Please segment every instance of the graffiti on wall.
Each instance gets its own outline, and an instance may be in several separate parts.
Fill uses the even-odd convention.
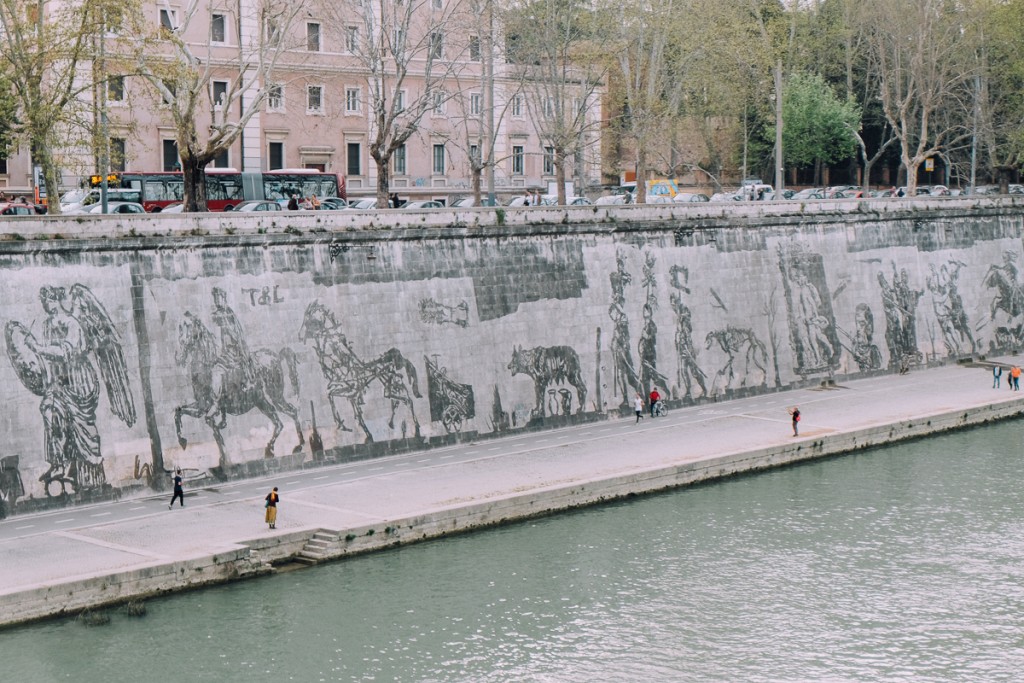
[[[751,329],[729,326],[725,328],[709,332],[705,339],[705,348],[709,350],[715,347],[727,357],[713,379],[711,394],[716,395],[732,390],[737,376],[738,360],[742,359],[739,388],[754,386],[767,387],[767,374],[765,366],[768,359],[766,347]]]
[[[861,372],[878,370],[882,365],[881,353],[874,341],[874,317],[871,307],[866,303],[858,303],[855,309],[855,330],[853,334],[836,327],[848,341],[842,345],[851,355]]]
[[[659,386],[667,389],[668,383],[666,377],[657,371],[657,326],[655,320],[655,312],[658,306],[657,285],[655,274],[655,258],[649,251],[645,256],[642,285],[645,291],[645,300],[642,311],[643,324],[638,344],[638,354],[640,362],[640,384],[643,395],[648,395],[653,387]]]
[[[364,410],[367,391],[374,382],[380,383],[383,393],[383,398],[390,402],[389,428],[394,429],[397,410],[401,406],[407,410],[413,423],[415,438],[421,438],[420,425],[415,413],[413,398],[421,398],[415,366],[396,348],[389,349],[376,358],[364,361],[355,353],[334,314],[317,300],[307,306],[299,333],[300,339],[312,343],[324,377],[328,383],[328,400],[338,429],[347,430],[335,404],[338,397],[347,400],[357,423],[363,432],[366,444],[374,441],[373,435],[365,421]]]
[[[912,365],[922,363],[923,355],[917,347],[916,312],[918,303],[923,294],[923,290],[914,290],[909,283],[909,275],[906,269],[897,270],[895,262],[892,263],[892,283],[888,281],[884,272],[878,272],[877,277],[880,286],[886,321],[886,341],[889,352],[889,368],[904,372]]]
[[[693,386],[694,382],[701,389],[701,396],[707,396],[706,375],[697,362],[698,352],[693,343],[692,312],[683,299],[683,294],[689,295],[691,292],[688,285],[689,271],[685,267],[673,266],[670,271],[672,287],[677,290],[670,294],[670,303],[676,318],[675,345],[678,365],[677,378],[681,385],[685,387],[684,399],[694,399]]]
[[[424,359],[427,370],[428,398],[430,403],[431,421],[440,421],[448,434],[461,431],[464,422],[475,417],[475,405],[473,387],[468,384],[456,382],[449,376],[447,368],[440,365],[436,356],[433,361],[425,355]]]
[[[967,264],[954,260],[950,260],[938,268],[933,264],[929,264],[929,274],[926,280],[926,284],[931,295],[936,322],[942,335],[947,354],[953,358],[976,352],[976,344],[970,329],[967,315],[959,289],[959,272]]]
[[[995,336],[993,343],[997,349],[1024,344],[1024,288],[1018,280],[1018,269],[1016,263],[1017,254],[1013,251],[1004,251],[1002,265],[992,264],[984,277],[984,287],[997,290],[990,303],[991,319],[995,326]]]
[[[841,346],[837,334],[822,258],[820,254],[805,251],[797,247],[786,249],[779,247],[779,265],[782,275],[789,320],[791,344],[796,357],[796,372],[801,375],[829,372],[838,366]]]
[[[616,270],[610,274],[612,298],[609,308],[609,315],[613,323],[612,334],[610,342],[613,365],[613,395],[617,394],[622,397],[620,406],[628,406],[630,399],[639,386],[639,378],[633,362],[630,344],[629,319],[626,310],[626,288],[632,281],[632,277],[626,269],[624,256],[620,253],[616,253]]]
[[[420,318],[423,323],[439,325],[451,324],[464,328],[468,327],[468,302],[462,301],[454,306],[443,304],[431,298],[424,298],[419,301]]]
[[[517,346],[507,367],[513,377],[519,374],[525,374],[533,380],[535,389],[535,405],[531,414],[533,419],[545,417],[546,411],[552,414],[571,414],[572,402],[571,395],[563,395],[560,401],[555,402],[547,410],[545,404],[545,394],[552,385],[567,384],[575,390],[577,397],[576,414],[582,413],[585,408],[587,390],[583,380],[579,358],[575,350],[568,346],[536,347],[525,349]]]
[[[296,356],[287,346],[276,352],[266,349],[250,350],[240,322],[227,302],[225,292],[219,288],[212,288],[214,306],[212,320],[219,334],[212,333],[198,317],[187,310],[179,326],[176,363],[187,370],[194,401],[174,408],[174,424],[179,445],[184,449],[189,444],[182,432],[182,417],[186,416],[201,420],[210,427],[218,450],[221,475],[230,464],[223,435],[228,415],[237,416],[256,410],[268,418],[273,426],[273,431],[264,451],[264,457],[273,459],[276,442],[283,429],[281,412],[292,419],[299,442],[292,453],[300,452],[305,442],[299,421],[297,408],[285,398],[286,375],[294,395],[298,396],[299,386]]]
[[[38,294],[46,317],[43,322],[41,341],[21,322],[9,321],[5,330],[8,357],[24,387],[41,398],[39,409],[42,418],[44,437],[44,456],[49,468],[40,478],[47,496],[99,491],[108,487],[103,465],[100,436],[96,423],[96,413],[101,391],[101,377],[111,412],[129,428],[135,423],[136,413],[121,342],[115,327],[102,304],[85,285],[75,283],[68,292],[64,287],[43,286]]]

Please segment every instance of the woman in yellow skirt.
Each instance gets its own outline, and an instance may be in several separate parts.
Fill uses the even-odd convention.
[[[266,496],[266,509],[265,520],[271,529],[277,528],[276,527],[277,505],[280,499],[279,500],[278,488],[274,487],[272,491]]]

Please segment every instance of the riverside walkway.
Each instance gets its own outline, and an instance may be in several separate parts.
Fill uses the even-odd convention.
[[[490,439],[395,456],[281,473],[275,477],[186,489],[185,507],[168,510],[171,493],[15,517],[0,521],[0,626],[278,570],[297,557],[312,563],[642,493],[651,492],[1016,416],[1024,412],[1024,393],[1005,388],[994,389],[988,367],[950,366],[859,380],[832,387],[802,389],[670,410],[667,416],[635,424],[633,415],[577,426]],[[263,498],[274,485],[282,496],[276,530],[263,523]],[[795,404],[801,408],[800,436],[793,438],[787,408]]]

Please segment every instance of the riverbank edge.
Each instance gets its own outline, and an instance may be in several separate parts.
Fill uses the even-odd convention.
[[[426,510],[414,516],[380,520],[376,523],[342,529],[312,528],[239,542],[218,552],[172,562],[150,562],[116,572],[79,577],[0,595],[0,628],[116,606],[133,601],[275,573],[275,566],[300,559],[309,565],[511,523],[636,496],[652,494],[735,476],[823,458],[859,452],[867,449],[1019,417],[1024,413],[1024,399],[1009,399],[980,406],[929,413],[849,431],[796,438],[787,443],[703,458],[682,456],[674,463],[601,478],[554,483],[524,492]]]

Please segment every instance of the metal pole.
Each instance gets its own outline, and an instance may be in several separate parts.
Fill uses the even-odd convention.
[[[971,196],[975,193],[977,164],[977,147],[979,96],[980,86],[980,78],[977,74],[975,77],[975,84],[973,122],[971,152],[970,191]]]
[[[784,184],[783,148],[782,135],[783,126],[782,89],[782,62],[780,57],[777,61],[775,73],[776,117],[775,152],[775,192],[777,197],[781,196]]]
[[[484,67],[486,107],[486,143],[481,150],[481,154],[486,154],[486,176],[488,205],[496,206],[494,162],[494,146],[495,142],[494,129],[494,80],[493,47],[493,6],[492,1],[488,0],[486,9],[488,16],[488,27],[484,52]]]
[[[108,214],[108,187],[109,159],[109,130],[107,112],[107,90],[108,86],[105,65],[105,39],[106,29],[105,20],[101,22],[100,49],[100,80],[101,84],[100,91],[101,140],[100,172],[102,177],[101,182],[101,210],[103,214]]]

